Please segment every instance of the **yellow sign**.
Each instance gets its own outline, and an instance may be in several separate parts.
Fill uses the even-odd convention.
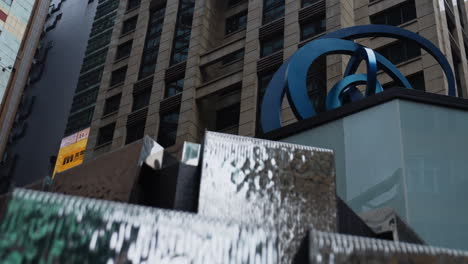
[[[54,177],[56,173],[59,173],[81,164],[82,164],[87,143],[89,134],[89,128],[88,128],[70,136],[63,138],[61,143],[61,147],[59,151],[54,171],[53,176]]]

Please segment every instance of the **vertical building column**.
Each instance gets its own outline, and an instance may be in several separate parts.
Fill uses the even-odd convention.
[[[448,60],[452,65],[452,55],[447,28],[447,21],[443,12],[435,12],[435,10],[439,10],[441,3],[443,7],[443,2],[433,1],[415,0],[416,11],[418,22],[419,34],[427,39],[434,44],[446,55]],[[426,91],[431,93],[448,94],[448,86],[442,70],[438,62],[426,52],[422,50],[422,59]]]
[[[285,18],[284,39],[283,60],[286,60],[294,54],[298,49],[298,44],[300,41],[300,29],[299,18],[298,13],[301,8],[301,1],[293,0],[285,0]],[[283,101],[282,108],[282,125],[284,126],[296,122],[297,120],[294,115],[288,101],[286,96]]]
[[[331,32],[343,28],[349,27],[355,25],[354,6],[354,1],[344,0],[330,0],[326,2],[326,25],[327,31]],[[348,61],[345,56],[339,55],[332,55],[327,57],[327,89],[331,89],[339,80],[341,80]]]
[[[260,52],[259,29],[262,23],[262,16],[263,0],[258,0],[256,1],[249,1],[248,10],[246,35],[245,46],[245,51],[243,76],[243,80],[241,93],[241,97],[239,129],[239,135],[248,136],[254,136],[256,128],[255,124],[256,122],[258,88],[257,69],[257,61],[260,56]]]
[[[179,144],[185,141],[198,142],[201,136],[199,116],[196,98],[196,88],[202,83],[202,78],[199,66],[200,59],[200,55],[206,51],[208,44],[207,39],[210,37],[206,34],[209,32],[209,25],[205,18],[205,14],[210,8],[210,1],[206,0],[202,0],[200,1],[195,1],[195,6],[194,10],[190,43],[186,66],[184,87],[182,95],[180,111],[177,134],[177,143]]]
[[[171,52],[172,50],[178,11],[179,0],[167,0],[164,22],[160,40],[157,62],[152,87],[152,92],[149,105],[147,121],[146,122],[145,133],[156,140],[158,135],[160,115],[159,108],[160,110],[160,102],[164,99],[165,81],[165,73],[170,64]]]

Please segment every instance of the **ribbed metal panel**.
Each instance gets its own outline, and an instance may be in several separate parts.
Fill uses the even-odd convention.
[[[262,39],[270,37],[276,33],[285,31],[284,30],[284,16],[283,18],[276,20],[263,26],[259,29],[259,38]]]
[[[168,112],[173,110],[179,107],[180,103],[181,104],[182,95],[180,92],[180,94],[170,97],[161,101],[160,106],[160,113]]]
[[[133,94],[137,94],[147,89],[152,89],[153,77],[153,76],[146,78],[142,80],[141,80],[134,84]]]
[[[261,59],[257,62],[257,72],[263,72],[275,69],[283,63],[283,51],[281,50],[268,56]]]
[[[326,8],[326,4],[324,0],[320,1],[319,1],[309,6],[304,8],[299,11],[299,21],[302,22],[311,18],[315,16],[325,12]]]
[[[165,75],[166,82],[169,82],[175,80],[179,78],[185,74],[186,64],[186,62],[184,62],[175,65],[167,69]]]
[[[127,127],[139,122],[142,121],[146,120],[146,119],[148,112],[148,108],[146,107],[133,113],[128,116],[127,123]]]

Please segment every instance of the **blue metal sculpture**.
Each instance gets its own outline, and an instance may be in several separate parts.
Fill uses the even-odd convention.
[[[316,111],[309,98],[306,83],[308,70],[315,60],[322,55],[343,54],[352,56],[344,74],[344,78],[331,89],[326,98],[326,109],[330,110],[343,105],[342,94],[349,94],[352,101],[358,100],[364,97],[354,85],[367,85],[365,96],[371,96],[384,90],[377,80],[377,72],[379,68],[386,73],[400,86],[411,89],[411,85],[395,66],[383,56],[368,48],[351,41],[357,39],[367,37],[388,37],[415,42],[423,49],[433,56],[441,66],[447,79],[448,85],[448,93],[451,97],[456,95],[454,75],[449,63],[441,51],[428,40],[413,32],[397,27],[381,25],[367,25],[363,26],[356,26],[339,30],[325,35],[320,38],[309,43],[300,49],[283,64],[273,76],[266,90],[261,107],[261,123],[264,134],[281,127],[281,103],[286,93],[296,119],[301,120],[316,115]],[[356,74],[357,68],[363,60],[367,63],[367,74]]]

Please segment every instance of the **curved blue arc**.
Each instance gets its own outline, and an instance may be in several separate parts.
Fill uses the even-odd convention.
[[[443,53],[433,44],[428,40],[421,36],[415,33],[398,27],[383,25],[364,25],[362,26],[355,26],[342,29],[327,34],[319,38],[320,39],[336,38],[341,39],[347,39],[351,40],[368,37],[388,37],[402,40],[403,39],[415,42],[419,44],[421,48],[428,52],[441,66],[447,79],[448,85],[448,96],[456,96],[456,87],[454,74],[448,61]]]
[[[281,127],[281,106],[284,95],[286,91],[287,81],[287,71],[289,63],[288,59],[277,71],[273,76],[266,89],[261,105],[261,123],[263,131],[271,131],[280,127]]]
[[[340,99],[340,94],[348,87],[354,85],[362,85],[368,83],[368,78],[367,74],[356,74],[347,76],[341,80],[336,84],[334,86],[329,92],[326,99],[326,107],[327,111],[340,107],[342,103]],[[375,93],[383,92],[383,89],[379,82],[376,82],[376,88]]]
[[[411,85],[404,75],[400,72],[396,66],[383,56],[378,53],[373,51],[376,58],[376,61],[379,67],[395,81],[401,86],[409,89],[413,89]],[[363,58],[357,54],[352,56],[348,64],[344,74],[345,77],[356,73],[357,69]]]
[[[286,89],[288,98],[293,111],[298,119],[304,119],[314,116],[316,113],[315,109],[310,100],[307,91],[306,83],[307,77],[307,72],[311,64],[321,55],[340,54],[344,54],[353,55],[359,50],[361,46],[351,41],[336,39],[319,39],[307,44],[296,52],[290,59],[286,76],[287,80],[287,87],[294,87],[294,89]]]

